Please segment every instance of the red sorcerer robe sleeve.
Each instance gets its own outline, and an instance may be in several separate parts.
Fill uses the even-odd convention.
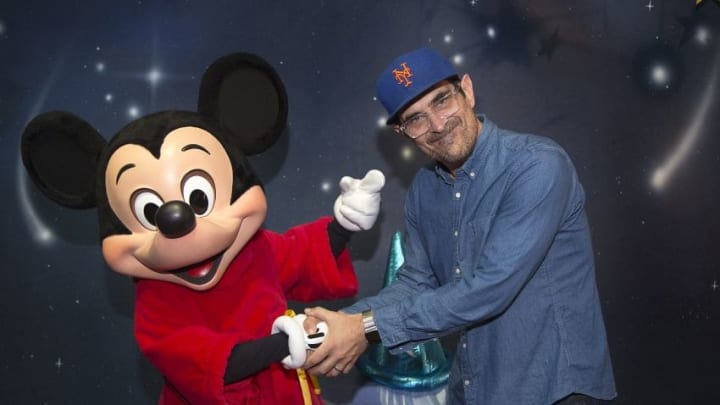
[[[238,343],[260,338],[269,335],[274,318],[283,314],[287,307],[287,299],[300,300],[328,299],[352,296],[357,292],[357,282],[347,249],[336,258],[332,256],[326,228],[330,217],[293,228],[283,235],[263,230],[259,231],[235,258],[218,284],[210,290],[198,292],[176,284],[154,280],[138,280],[135,315],[135,335],[141,351],[162,374],[166,382],[160,399],[161,404],[231,404],[242,403],[265,404],[302,404],[302,395],[295,370],[285,370],[280,364],[274,364],[253,376],[225,387],[223,380],[230,351]],[[314,397],[312,403],[321,403],[320,398]]]

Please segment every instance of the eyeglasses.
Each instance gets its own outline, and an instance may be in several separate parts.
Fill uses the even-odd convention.
[[[412,115],[398,126],[400,130],[412,139],[416,139],[430,131],[432,124],[429,115],[431,113],[446,122],[451,116],[457,112],[459,108],[459,103],[457,97],[459,90],[455,85],[449,91],[442,93],[431,102],[429,112],[423,112]]]

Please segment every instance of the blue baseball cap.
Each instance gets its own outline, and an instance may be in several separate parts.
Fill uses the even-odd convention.
[[[376,90],[377,96],[389,114],[386,124],[390,124],[396,119],[396,115],[415,99],[441,81],[454,77],[459,77],[449,60],[431,48],[423,47],[400,56],[393,61],[383,72],[376,81]]]

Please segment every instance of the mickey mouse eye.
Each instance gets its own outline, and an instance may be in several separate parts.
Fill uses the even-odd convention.
[[[150,190],[146,189],[142,189],[135,192],[132,197],[131,200],[132,209],[135,216],[142,226],[151,231],[157,230],[155,215],[164,202],[162,200],[157,194]]]
[[[188,174],[183,181],[182,190],[184,201],[189,204],[195,214],[201,217],[208,215],[214,206],[215,198],[215,191],[213,182],[208,174],[199,170],[195,170]]]

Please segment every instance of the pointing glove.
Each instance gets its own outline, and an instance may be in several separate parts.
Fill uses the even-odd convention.
[[[362,180],[346,176],[340,180],[339,185],[341,192],[340,196],[336,200],[334,206],[334,211],[335,217],[342,227],[350,231],[368,230],[373,226],[379,214],[381,198],[380,191],[384,185],[385,181],[385,177],[383,173],[378,170],[373,169],[368,172]]]

